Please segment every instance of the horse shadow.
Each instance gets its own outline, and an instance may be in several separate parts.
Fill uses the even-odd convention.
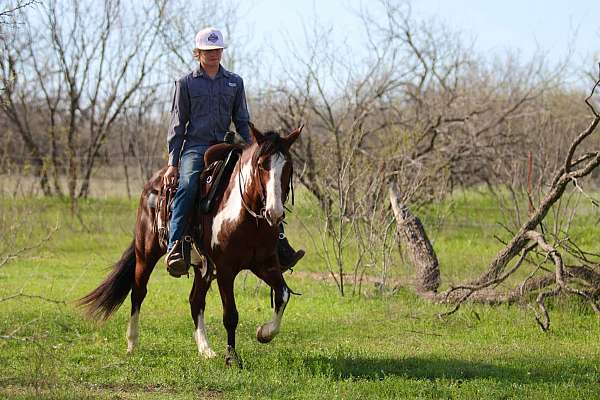
[[[566,382],[581,378],[585,371],[579,370],[573,365],[565,360],[510,360],[510,364],[486,362],[471,361],[454,358],[427,357],[387,358],[374,358],[351,356],[312,356],[304,359],[304,367],[314,375],[324,375],[335,380],[359,379],[370,380],[381,380],[392,375],[409,379],[424,380],[446,379],[457,380],[490,379],[507,383],[555,382]]]

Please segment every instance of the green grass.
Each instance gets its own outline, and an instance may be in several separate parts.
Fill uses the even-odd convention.
[[[26,234],[15,236],[15,247],[38,240],[58,221],[59,229],[48,243],[0,269],[0,300],[20,292],[66,302],[57,304],[37,298],[20,297],[0,302],[0,335],[27,338],[31,340],[0,339],[0,398],[114,399],[281,398],[342,398],[505,399],[514,398],[585,399],[600,398],[600,321],[582,302],[561,298],[550,304],[552,329],[545,334],[536,326],[531,310],[519,305],[491,307],[469,305],[444,322],[435,316],[446,307],[423,301],[404,288],[392,295],[379,296],[373,287],[366,288],[364,297],[339,296],[335,286],[296,272],[286,277],[290,286],[304,295],[293,297],[286,311],[281,334],[271,343],[263,346],[254,338],[256,327],[270,318],[269,290],[252,276],[243,274],[236,280],[236,297],[240,314],[237,349],[244,362],[244,370],[226,369],[223,360],[226,337],[221,321],[221,304],[215,287],[208,294],[206,318],[209,340],[218,357],[209,361],[199,358],[192,335],[193,327],[187,300],[192,280],[169,278],[161,261],[150,280],[149,293],[141,312],[140,346],[134,356],[126,356],[125,333],[129,309],[128,303],[106,324],[96,324],[84,319],[72,302],[96,286],[130,241],[137,202],[118,199],[85,201],[80,206],[81,220],[69,215],[68,205],[56,199],[1,199],[4,229],[21,216]],[[492,236],[501,230],[492,226],[500,217],[489,198],[472,195],[453,198],[451,207],[455,207],[446,225],[432,231],[445,282],[479,273],[500,247]],[[293,242],[308,248],[309,254],[297,271],[325,271],[298,219],[304,218],[313,230],[318,221],[307,199],[300,199],[288,230]],[[593,219],[587,218],[581,235],[591,243],[598,232]],[[440,208],[422,210],[425,224],[433,223]],[[398,275],[406,274],[406,267],[396,265]]]

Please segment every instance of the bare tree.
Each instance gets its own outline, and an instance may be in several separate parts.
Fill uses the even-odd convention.
[[[137,178],[138,182],[146,182],[156,170],[165,165],[165,136],[168,128],[169,116],[165,111],[169,108],[170,102],[164,100],[164,90],[158,90],[162,87],[157,85],[135,100],[133,105],[126,109],[116,125],[115,129],[119,138],[119,146],[115,149],[113,154],[120,154],[128,197],[131,197],[131,178]]]
[[[544,304],[546,298],[557,295],[563,291],[576,294],[588,300],[596,312],[600,313],[596,300],[598,287],[594,286],[598,272],[594,272],[595,266],[590,264],[585,253],[579,250],[577,246],[567,241],[570,245],[558,243],[554,245],[548,243],[543,232],[536,231],[539,225],[543,230],[543,222],[548,213],[555,203],[561,199],[568,185],[572,184],[581,189],[579,180],[591,174],[600,164],[600,151],[581,152],[580,147],[594,132],[600,122],[600,113],[592,103],[595,92],[600,82],[600,78],[596,82],[591,93],[585,101],[594,117],[586,129],[581,132],[569,145],[563,166],[554,175],[549,189],[528,220],[524,222],[518,231],[491,263],[487,271],[471,285],[461,286],[452,288],[448,294],[457,290],[466,289],[463,298],[467,298],[477,290],[491,286],[504,280],[518,269],[522,261],[518,262],[511,270],[505,272],[508,263],[515,257],[521,253],[521,260],[537,245],[547,254],[548,261],[554,264],[554,281],[555,287],[549,291],[543,291],[538,295],[537,302],[542,314],[537,319],[543,329],[548,329],[549,319]],[[574,272],[569,274],[558,250],[560,246],[577,255],[580,260],[586,263],[589,275],[594,277],[594,282],[590,282],[590,290],[581,290],[568,284],[569,278],[583,278]]]
[[[564,200],[570,186],[597,207],[599,203],[584,191],[582,180],[595,172],[600,164],[600,150],[588,150],[600,122],[600,114],[597,101],[597,90],[600,85],[600,75],[585,103],[592,114],[592,121],[566,146],[562,162],[552,175],[538,202],[529,190],[528,197],[529,211],[527,216],[489,265],[482,275],[468,283],[452,286],[443,293],[437,294],[432,291],[421,294],[435,300],[454,303],[454,307],[442,316],[455,313],[465,301],[470,300],[491,303],[513,302],[536,293],[536,320],[543,330],[549,330],[550,320],[545,303],[547,299],[563,293],[575,295],[585,299],[596,313],[600,314],[598,299],[600,292],[600,255],[582,248],[570,234],[569,230],[576,208],[566,208],[560,203],[569,201],[569,196]],[[510,291],[504,293],[492,291],[523,268],[529,264],[530,270],[525,279]],[[413,251],[415,258],[424,261],[420,251]],[[420,233],[417,239],[427,241],[426,234]],[[425,254],[434,254],[430,246]],[[434,272],[440,272],[434,267]]]
[[[39,2],[38,0],[18,0],[16,1],[6,2],[4,6],[0,10],[0,25],[10,25],[15,23],[15,16],[19,11],[23,9],[31,6]],[[0,31],[0,35],[3,33]]]
[[[273,121],[288,129],[302,121],[308,121],[308,133],[294,150],[301,166],[299,180],[317,199],[324,214],[326,238],[321,243],[325,259],[337,276],[338,287],[343,291],[344,247],[349,245],[349,239],[375,238],[372,234],[358,235],[364,226],[387,226],[392,216],[389,206],[382,208],[374,202],[387,198],[388,185],[396,185],[402,204],[416,206],[444,196],[457,184],[469,185],[488,179],[484,169],[472,167],[476,163],[489,163],[503,150],[513,148],[523,141],[523,132],[505,129],[511,122],[526,112],[525,107],[557,84],[560,67],[546,75],[544,59],[539,59],[519,65],[515,59],[502,65],[489,65],[475,57],[472,47],[464,46],[461,38],[439,23],[424,23],[413,18],[409,3],[381,1],[378,8],[384,19],[362,11],[361,17],[368,42],[363,59],[353,49],[342,46],[336,47],[326,40],[312,41],[311,37],[327,37],[327,28],[316,24],[307,36],[307,45],[291,52],[298,55],[293,63],[282,59],[286,81],[262,94],[263,104],[273,112]],[[373,246],[369,244],[362,247],[356,262],[360,264]],[[385,231],[381,230],[380,241],[386,237]],[[350,60],[342,54],[354,54]],[[354,220],[367,225],[353,225]]]
[[[94,2],[48,2],[36,9],[40,13],[29,12],[23,16],[24,27],[9,40],[3,40],[1,72],[4,86],[1,111],[8,119],[26,145],[33,162],[36,166],[41,186],[45,194],[66,194],[73,199],[88,195],[91,176],[101,149],[111,134],[114,123],[136,94],[145,90],[148,79],[162,56],[156,49],[162,22],[161,13],[165,2],[157,2],[153,7],[139,8],[126,5],[117,0],[106,0],[100,5]],[[64,173],[68,176],[66,190],[60,182],[59,176]]]

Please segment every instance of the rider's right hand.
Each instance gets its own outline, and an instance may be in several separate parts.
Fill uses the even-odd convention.
[[[176,186],[178,175],[178,168],[175,166],[169,165],[163,177],[163,185],[166,186],[172,186],[172,187]]]

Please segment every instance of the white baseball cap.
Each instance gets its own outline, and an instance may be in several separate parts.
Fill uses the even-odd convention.
[[[228,47],[224,44],[223,35],[220,31],[213,27],[209,27],[199,31],[196,35],[195,40],[195,45],[197,49],[203,50],[222,49]]]

